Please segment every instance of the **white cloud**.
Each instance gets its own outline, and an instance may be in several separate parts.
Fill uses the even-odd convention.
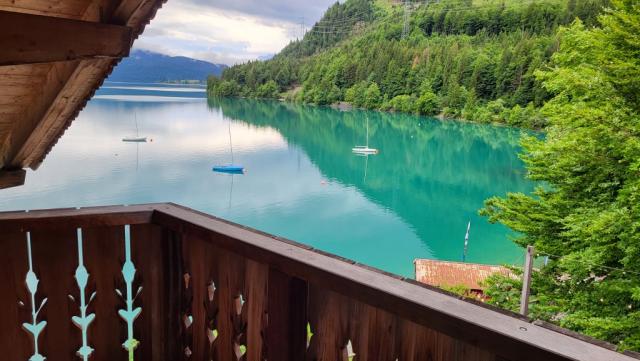
[[[218,0],[173,0],[166,3],[135,44],[135,48],[149,50],[170,55],[181,55],[218,63],[235,64],[277,53],[299,34],[298,17],[294,15],[301,12],[303,7],[315,15],[308,15],[307,22],[315,21],[325,7],[333,1],[327,0],[315,0],[304,6],[306,2],[279,0],[268,0],[261,2],[250,0],[242,0],[230,1],[226,4]]]

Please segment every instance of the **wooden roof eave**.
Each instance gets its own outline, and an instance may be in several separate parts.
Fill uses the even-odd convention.
[[[51,4],[26,0],[18,4],[5,5],[0,0],[0,47],[7,50],[0,53],[0,189],[10,183],[15,183],[15,170],[26,168],[37,169],[48,153],[120,60],[128,55],[134,39],[139,36],[161,6],[167,0],[92,0],[89,4],[63,0]],[[13,182],[2,182],[7,176]]]

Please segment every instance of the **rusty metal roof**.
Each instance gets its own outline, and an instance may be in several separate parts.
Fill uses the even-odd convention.
[[[450,286],[464,286],[472,290],[483,290],[481,283],[493,274],[498,273],[506,275],[513,275],[511,271],[507,268],[502,266],[455,262],[425,259],[417,259],[414,261],[415,267],[416,280],[425,284],[438,287]]]

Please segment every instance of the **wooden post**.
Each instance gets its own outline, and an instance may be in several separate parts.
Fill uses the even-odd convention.
[[[531,275],[533,267],[533,262],[535,250],[534,246],[528,246],[526,252],[524,269],[523,278],[523,282],[521,298],[520,311],[521,315],[528,316],[528,311],[529,301],[531,282]]]

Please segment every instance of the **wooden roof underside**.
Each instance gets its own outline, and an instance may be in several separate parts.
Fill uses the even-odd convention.
[[[15,182],[17,172],[24,168],[36,169],[56,142],[122,57],[128,56],[133,40],[139,36],[165,0],[0,0],[0,188],[12,185],[3,180],[6,174]]]

